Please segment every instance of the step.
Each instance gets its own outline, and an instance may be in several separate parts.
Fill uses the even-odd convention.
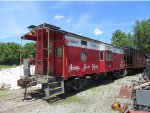
[[[50,98],[55,97],[59,95],[63,94],[65,93],[61,91],[56,93],[55,93],[51,95],[50,94]]]
[[[49,84],[49,88],[52,89],[60,86],[59,83],[60,82],[50,82]]]
[[[55,88],[50,88],[49,90],[51,95],[56,94],[54,93],[61,92],[62,91],[62,87],[53,87]]]
[[[50,82],[47,84],[51,85],[52,84],[56,84],[60,82]]]
[[[60,89],[63,87],[56,87],[54,88],[50,88],[50,91]]]

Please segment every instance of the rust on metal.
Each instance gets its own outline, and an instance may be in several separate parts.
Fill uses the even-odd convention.
[[[150,112],[140,111],[136,111],[130,110],[129,113],[150,113]]]
[[[144,83],[134,87],[133,89],[135,90],[146,86],[150,85],[150,82],[146,82]]]
[[[125,104],[120,108],[119,113],[128,113],[128,106],[129,105]]]
[[[21,88],[25,88],[29,82],[29,86],[32,86],[32,80],[28,79],[29,80],[23,79],[19,79],[17,82],[18,86],[23,87]]]
[[[132,88],[126,85],[124,86],[122,86],[119,92],[118,97],[118,98],[122,98],[131,99],[132,89]]]

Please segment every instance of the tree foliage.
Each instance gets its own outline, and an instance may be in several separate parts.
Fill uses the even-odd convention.
[[[4,64],[4,65],[8,64],[11,65],[15,64],[19,64],[19,61],[20,57],[19,59],[20,53],[19,55],[20,45],[19,44],[12,42],[8,42],[10,43],[0,43],[0,55],[1,53],[0,58],[0,64]]]
[[[30,56],[28,55],[33,55],[31,56],[35,57],[35,50],[34,52],[35,47],[35,43],[27,43],[23,46],[22,46],[19,44],[13,42],[9,42],[7,43],[0,43],[0,65],[14,65],[14,64],[18,65],[20,62],[20,53],[22,53],[22,58],[26,58]]]
[[[120,30],[116,30],[113,34],[111,44],[114,45],[118,46],[119,47],[130,47],[135,48],[147,53],[150,53],[150,19],[146,20],[138,21],[136,21],[134,26],[133,27],[133,32],[134,30],[133,34],[129,33],[127,34],[124,32]]]
[[[27,57],[31,56],[35,58],[35,43],[31,42],[32,43],[27,43],[23,46],[22,50],[23,56],[23,58],[29,58]]]
[[[118,29],[119,30],[116,30],[113,34],[112,39],[112,43],[111,41],[112,45],[114,45],[119,47],[123,47],[127,45],[127,37],[124,31],[123,33],[122,31]]]
[[[135,48],[134,41],[134,36],[130,33],[129,32],[126,36],[127,40],[126,38],[126,46],[128,47]]]
[[[138,19],[135,23],[134,28],[133,26],[134,34],[134,39],[136,47],[140,50],[145,52],[150,53],[150,19],[146,20],[138,21]]]

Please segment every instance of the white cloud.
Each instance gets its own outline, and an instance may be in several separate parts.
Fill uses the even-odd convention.
[[[82,34],[78,34],[78,35],[83,36]]]
[[[98,28],[95,28],[94,31],[95,36],[96,35],[100,35],[104,33]]]
[[[54,20],[59,20],[64,18],[64,16],[62,15],[58,15],[58,14],[54,16]]]
[[[66,23],[69,23],[73,20],[70,18],[68,19],[67,19]]]

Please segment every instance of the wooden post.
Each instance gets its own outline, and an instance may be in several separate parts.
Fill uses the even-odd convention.
[[[62,67],[63,71],[63,77],[64,75],[65,69],[64,71],[65,67],[64,69],[65,60],[65,58],[64,54],[65,56],[64,52],[65,52],[64,48],[65,46],[63,44],[63,56],[62,60],[63,64],[63,69]],[[65,40],[65,39],[63,35],[63,40]]]
[[[50,30],[48,28],[48,46],[47,50],[48,48],[48,53],[47,66],[47,81],[48,79],[49,73],[50,73],[49,69],[50,65],[50,41],[49,43],[50,39]]]
[[[63,56],[62,60],[63,64],[63,77],[64,75],[64,44],[63,47]]]

